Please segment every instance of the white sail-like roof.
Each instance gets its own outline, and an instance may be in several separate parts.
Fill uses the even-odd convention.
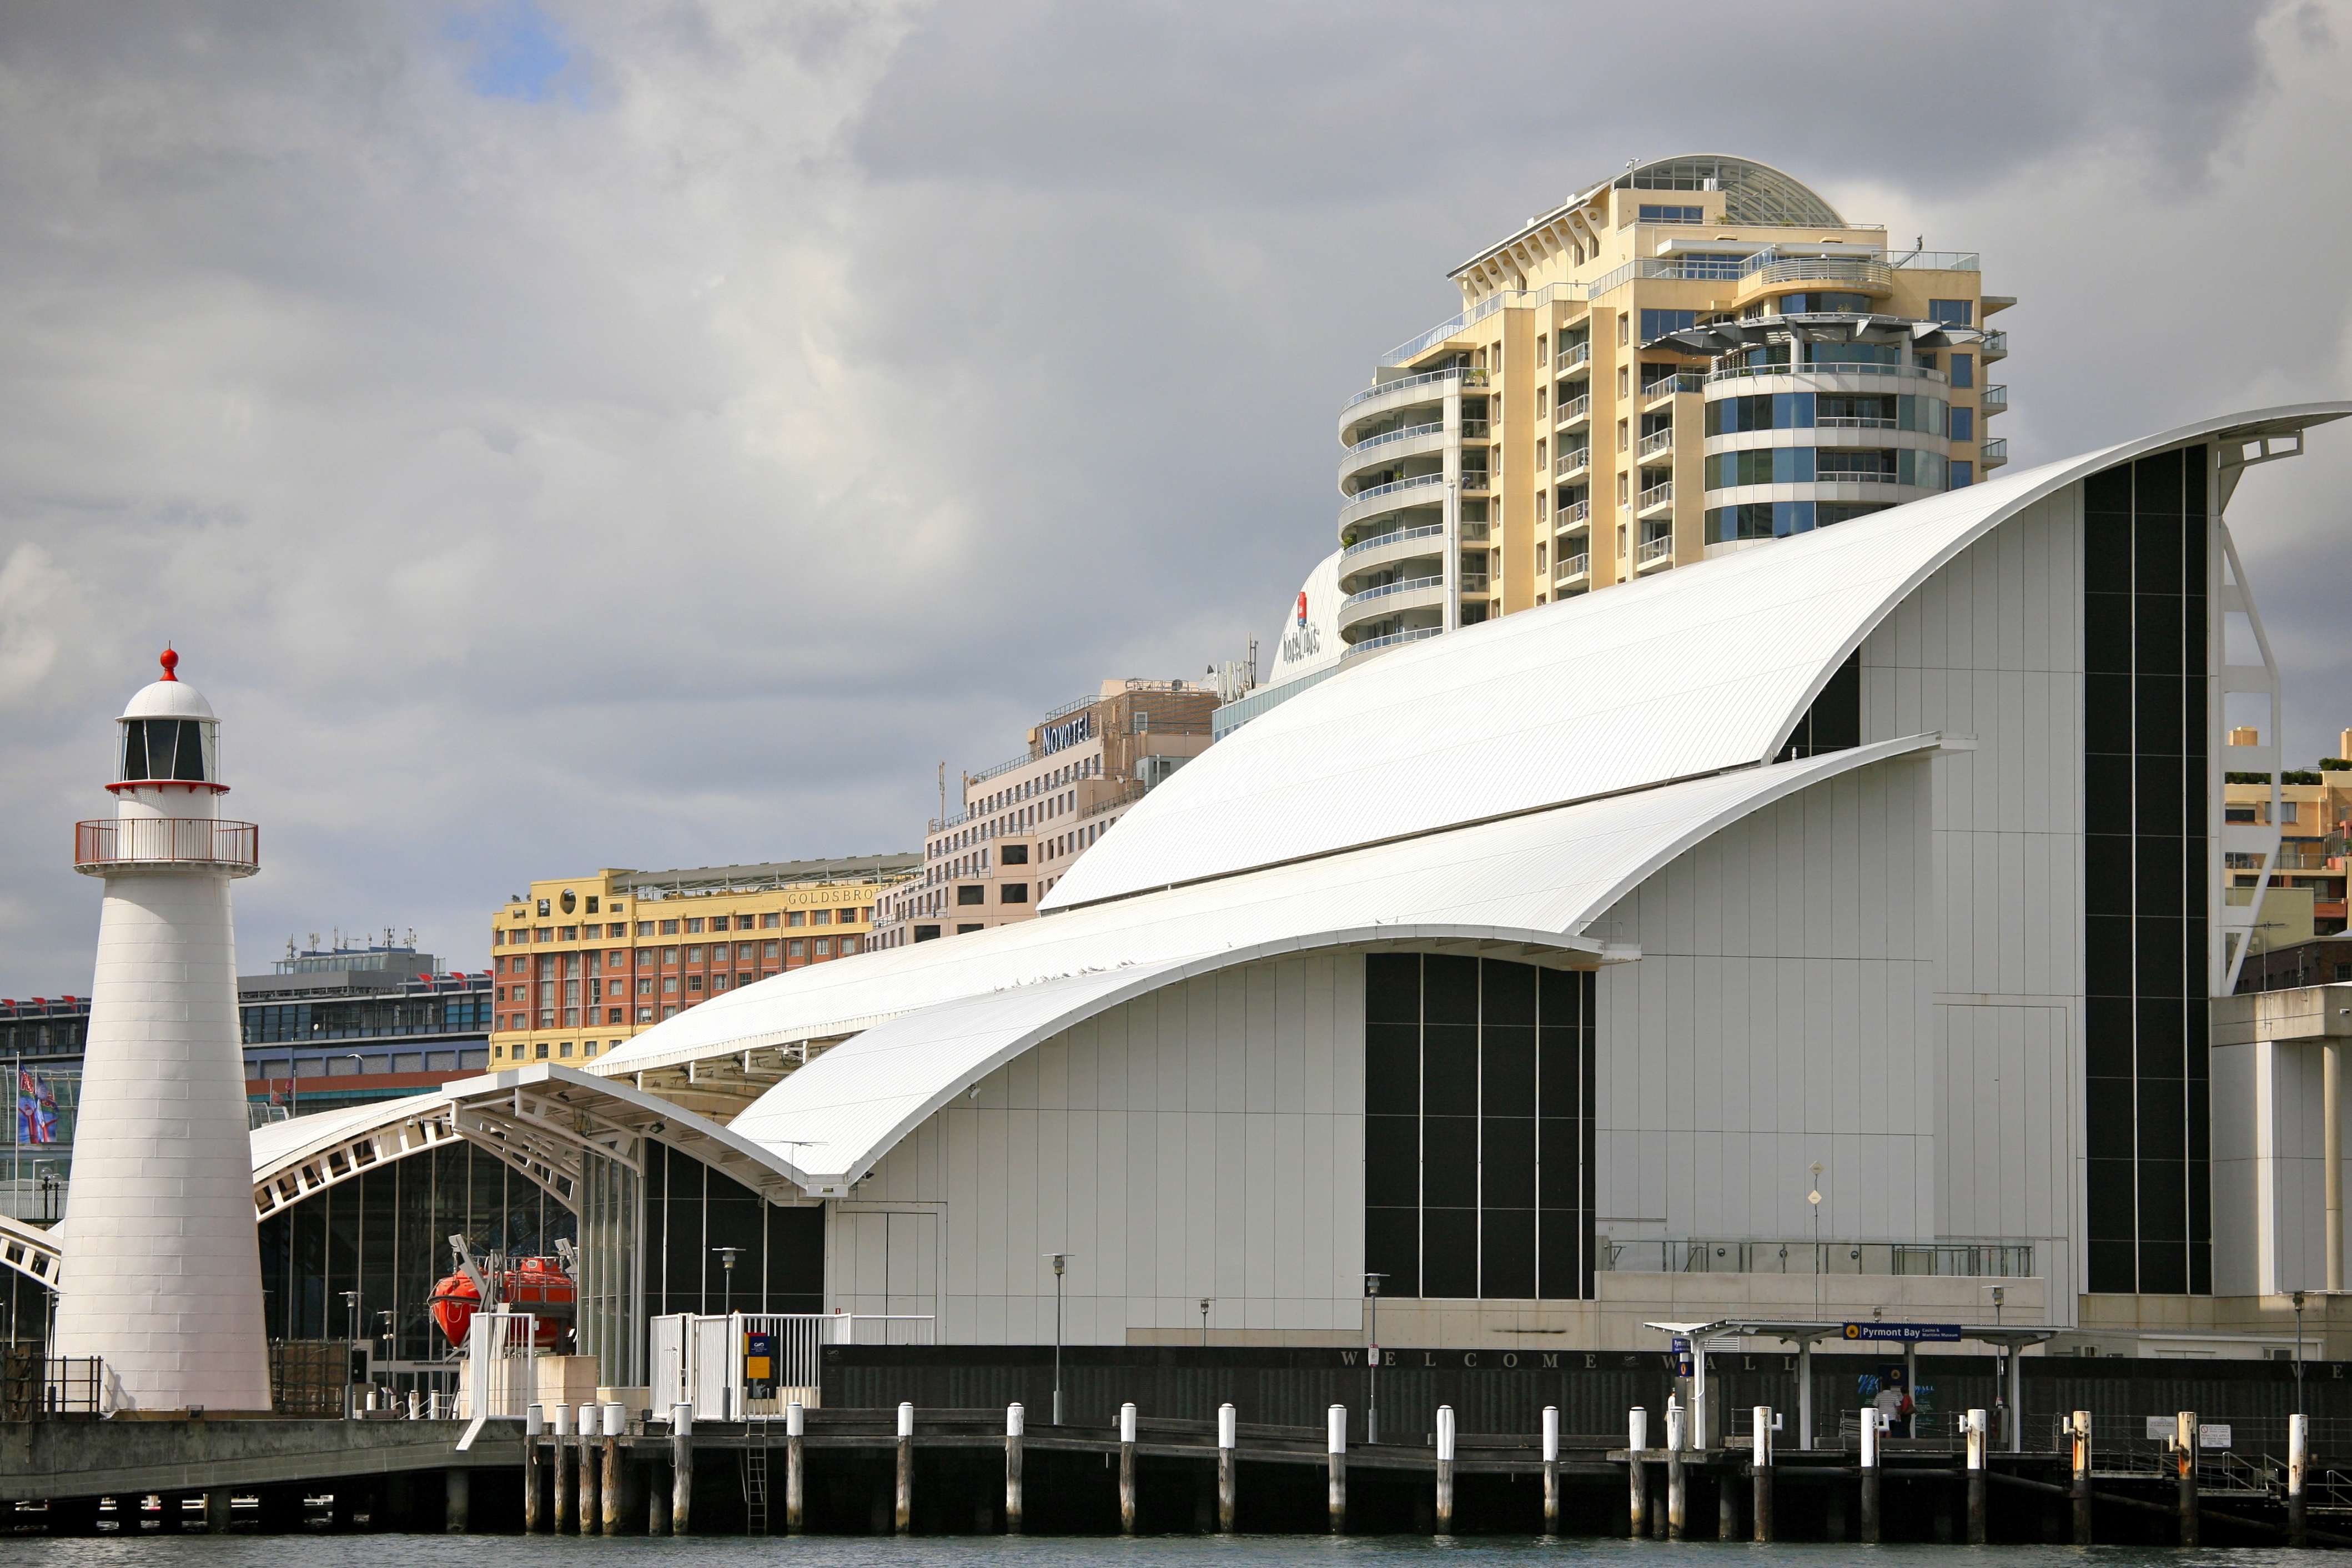
[[[2277,432],[2345,416],[2352,403],[2274,408],[2198,424],[1989,481],[1400,648],[1327,680],[1238,730],[1147,795],[1055,885],[1042,909],[1067,908],[1751,763],[1774,756],[1837,667],[1911,589],[1964,548],[2032,501],[2119,461],[2193,440]]]

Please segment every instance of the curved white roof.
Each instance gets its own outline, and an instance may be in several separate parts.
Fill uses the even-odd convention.
[[[184,718],[215,720],[216,716],[202,694],[184,682],[174,679],[152,682],[132,696],[121,715],[121,719],[159,718]]]
[[[1914,585],[2017,510],[2082,477],[2142,453],[2256,426],[2305,426],[2352,415],[2352,402],[2283,407],[2210,420],[2002,478],[1409,646],[1333,677],[1234,732],[1147,795],[1057,883],[1041,909],[1064,909],[1755,763],[1775,755],[1830,675]]]
[[[1849,770],[1936,748],[1937,737],[1916,737],[1568,806],[927,944],[798,970],[699,1006],[633,1040],[593,1069],[609,1074],[791,1040],[863,1031],[779,1082],[730,1123],[730,1131],[780,1152],[818,1193],[839,1193],[924,1117],[1001,1063],[1099,1010],[1183,977],[1288,952],[1390,942],[1494,942],[1591,962],[1635,954],[1608,950],[1585,929],[1624,894],[1688,846],[1770,801]]]

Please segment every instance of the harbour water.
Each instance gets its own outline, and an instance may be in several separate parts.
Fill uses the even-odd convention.
[[[173,1563],[241,1568],[570,1568],[584,1563],[692,1568],[772,1563],[778,1568],[1096,1568],[1103,1563],[1150,1568],[1348,1568],[1424,1561],[1459,1563],[1574,1562],[1578,1568],[1664,1568],[1676,1560],[1738,1556],[1748,1568],[1808,1568],[1899,1562],[1918,1568],[2178,1568],[2206,1564],[2243,1564],[2245,1568],[2303,1568],[2340,1556],[2281,1549],[2009,1546],[1661,1543],[1589,1539],[1276,1536],[1099,1538],[916,1537],[691,1538],[674,1540],[364,1534],[313,1537],[202,1536],[0,1541],[0,1568],[103,1568],[163,1558]]]

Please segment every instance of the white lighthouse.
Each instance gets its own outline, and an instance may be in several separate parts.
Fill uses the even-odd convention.
[[[257,869],[257,828],[222,818],[219,725],[206,700],[175,676],[177,654],[165,650],[161,679],[135,694],[120,719],[115,816],[77,825],[75,868],[106,879],[69,1194],[69,1255],[57,1310],[54,1355],[102,1358],[114,1405],[146,1410],[267,1411],[271,1406],[238,1018],[230,881]]]

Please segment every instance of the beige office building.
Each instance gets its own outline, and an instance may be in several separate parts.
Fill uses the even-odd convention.
[[[2013,300],[1983,292],[1977,257],[1892,244],[1884,227],[1853,223],[1790,176],[1742,158],[1691,155],[1645,164],[1586,189],[1454,269],[1462,312],[1391,352],[1341,413],[1336,627],[1348,658],[1972,483],[2007,459],[1988,422],[2006,407],[2006,388],[1985,379],[2008,345],[1984,321]]]

